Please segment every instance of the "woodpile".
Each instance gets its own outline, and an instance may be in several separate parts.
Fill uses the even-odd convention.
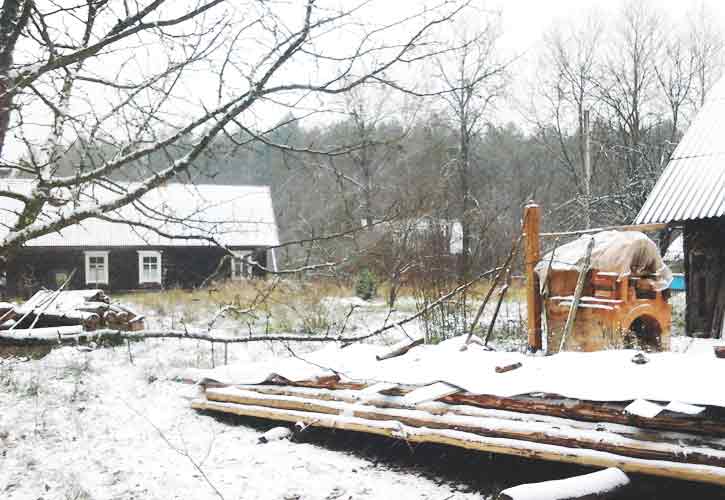
[[[0,332],[7,334],[18,334],[47,333],[48,329],[63,329],[63,334],[93,331],[100,329],[107,329],[127,331],[138,331],[144,328],[143,317],[124,305],[112,303],[109,297],[101,290],[89,290],[57,291],[41,290],[20,306],[8,303],[0,303]]]
[[[621,405],[584,401],[574,402],[551,396],[508,398],[495,398],[458,391],[452,394],[441,389],[435,400],[412,397],[413,393],[422,393],[434,386],[416,387],[386,384],[343,383],[327,378],[293,384],[283,379],[262,385],[222,386],[202,383],[204,395],[191,404],[195,409],[381,435],[408,441],[444,444],[468,449],[605,468],[615,467],[624,471],[725,485],[725,418],[715,412],[694,416],[662,416],[646,419],[625,414]],[[653,420],[646,426],[637,425],[644,420]]]

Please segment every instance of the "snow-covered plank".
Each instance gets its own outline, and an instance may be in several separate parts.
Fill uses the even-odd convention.
[[[597,304],[580,302],[578,305],[578,308],[590,309],[609,310],[614,310],[615,308],[611,306],[602,304]],[[570,308],[573,302],[568,301],[564,301],[557,304],[561,307]]]
[[[360,390],[359,393],[362,396],[374,396],[384,391],[390,390],[395,388],[400,385],[396,383],[384,382],[379,382]]]
[[[624,434],[628,430],[615,426],[581,427],[579,422],[565,419],[538,421],[536,415],[517,415],[507,412],[470,409],[462,413],[459,405],[450,406],[442,403],[422,404],[413,409],[401,404],[402,398],[390,396],[362,401],[358,398],[346,398],[321,391],[311,398],[311,392],[301,397],[297,391],[286,394],[267,394],[258,392],[259,386],[250,389],[228,388],[208,388],[205,392],[206,400],[288,410],[295,410],[363,418],[376,421],[393,421],[416,427],[444,429],[448,428],[481,435],[533,441],[539,443],[611,452],[632,457],[664,460],[725,467],[725,451],[720,450],[721,441],[689,435],[671,435],[660,433],[656,441],[642,439],[642,429]],[[683,440],[688,442],[687,453],[683,455]],[[441,405],[452,412],[443,411]]]
[[[612,299],[596,297],[588,296],[584,296],[579,300],[586,302],[592,302],[608,304],[621,304],[623,301],[619,299]],[[573,295],[566,296],[554,296],[549,299],[554,300],[569,301],[573,300]]]
[[[626,472],[638,473],[725,485],[725,468],[716,466],[627,457],[613,453],[504,438],[489,437],[456,430],[423,428],[409,426],[396,421],[377,421],[346,415],[334,415],[292,410],[285,410],[260,406],[225,403],[199,399],[192,402],[192,408],[199,410],[207,410],[287,422],[300,422],[313,426],[348,430],[386,436],[405,440],[409,442],[426,442],[456,446],[474,450],[598,467],[617,467]]]
[[[458,387],[442,382],[438,382],[427,386],[416,389],[405,395],[403,399],[405,404],[412,405],[416,405],[425,402],[432,401],[457,393],[463,390]]]
[[[705,410],[705,407],[693,405],[688,404],[674,401],[672,401],[665,406],[664,409],[671,412],[680,413],[688,415],[697,415],[701,413]]]
[[[641,399],[637,399],[625,408],[625,412],[634,415],[645,418],[653,418],[660,414],[664,410],[663,406]]]

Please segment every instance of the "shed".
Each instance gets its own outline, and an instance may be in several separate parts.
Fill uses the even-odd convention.
[[[686,315],[686,332],[690,335],[721,338],[723,334],[723,312],[725,308],[725,81],[721,81],[712,91],[682,139],[635,220],[639,224],[666,223],[672,228],[681,228],[683,233],[683,260],[685,276],[687,308]]]
[[[274,258],[268,249],[279,244],[278,233],[269,186],[252,186],[170,183],[147,193],[134,203],[104,215],[104,219],[92,218],[27,242],[7,269],[6,294],[11,295],[28,295],[42,286],[56,288],[76,269],[71,288],[103,288],[113,291],[195,286],[214,273],[230,249],[235,255],[217,274],[227,277],[240,278],[264,274],[260,268],[248,265],[251,258],[265,268],[274,267]],[[117,184],[113,189],[95,186],[77,195],[76,205],[117,195],[118,190],[132,189],[133,184]],[[0,196],[0,225],[6,231],[17,219],[18,201]],[[4,180],[1,188],[21,193],[29,192],[34,185],[28,180]],[[51,216],[59,209],[48,207],[41,217]]]

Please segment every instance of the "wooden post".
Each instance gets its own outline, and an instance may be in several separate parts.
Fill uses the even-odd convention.
[[[535,352],[542,349],[541,309],[542,305],[538,278],[534,270],[540,259],[540,233],[541,207],[533,203],[529,203],[524,209],[525,255],[526,289],[527,303],[528,345],[530,351]]]

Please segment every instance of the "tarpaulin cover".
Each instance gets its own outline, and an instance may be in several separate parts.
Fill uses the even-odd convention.
[[[546,282],[546,276],[551,262],[551,269],[557,271],[579,270],[585,258],[590,240],[594,238],[590,267],[601,272],[615,272],[621,275],[643,276],[648,275],[654,276],[653,285],[655,290],[660,291],[668,288],[672,280],[672,272],[664,263],[654,242],[641,232],[603,231],[592,235],[584,235],[573,241],[558,247],[554,251],[553,260],[551,252],[547,253],[536,266],[536,271],[542,285]]]

